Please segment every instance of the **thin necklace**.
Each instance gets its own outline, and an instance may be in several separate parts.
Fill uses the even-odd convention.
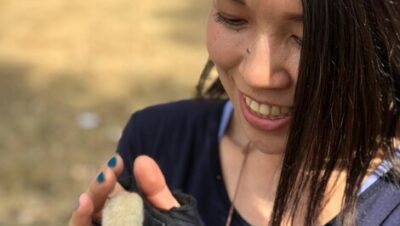
[[[241,183],[241,181],[245,167],[245,165],[247,161],[248,155],[250,151],[250,141],[244,148],[242,152],[244,155],[244,157],[241,164],[238,181],[237,182],[236,184],[234,193],[229,210],[225,226],[230,226],[231,224],[233,214],[234,210],[234,205],[238,194],[239,186]]]

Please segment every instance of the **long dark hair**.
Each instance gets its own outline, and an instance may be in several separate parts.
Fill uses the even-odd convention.
[[[318,225],[318,219],[327,185],[335,170],[346,172],[346,181],[340,220],[341,225],[354,225],[357,193],[373,159],[379,154],[393,165],[391,173],[399,179],[400,164],[394,149],[394,140],[399,119],[400,101],[400,2],[391,0],[302,0],[304,19],[304,38],[300,62],[299,74],[294,101],[293,117],[274,206],[270,222],[270,226],[280,226],[285,215],[294,221],[300,200],[305,200],[307,212],[303,220],[304,225]],[[225,92],[218,78],[210,86],[206,88],[205,83],[213,66],[212,62],[208,61],[197,86],[197,96],[216,98],[223,96]]]

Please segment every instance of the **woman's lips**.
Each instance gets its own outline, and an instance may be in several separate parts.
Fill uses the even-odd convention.
[[[240,93],[240,105],[245,119],[253,126],[259,129],[266,131],[275,131],[283,128],[289,125],[291,119],[290,115],[286,115],[279,117],[264,117],[256,113],[252,110],[250,108],[246,103],[246,99],[244,95]]]

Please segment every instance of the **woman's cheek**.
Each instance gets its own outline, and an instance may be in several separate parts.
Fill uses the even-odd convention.
[[[234,67],[240,63],[241,57],[241,44],[240,40],[236,31],[233,31],[226,28],[221,23],[217,23],[211,15],[208,22],[207,41],[207,47],[210,58],[218,67],[228,70]]]

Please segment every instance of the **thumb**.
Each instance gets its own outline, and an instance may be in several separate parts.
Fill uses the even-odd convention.
[[[176,200],[167,186],[165,179],[159,167],[155,161],[151,158],[145,155],[141,155],[136,158],[134,164],[134,172],[135,178],[145,197],[153,206],[160,209],[164,209],[168,210],[174,207],[179,207],[180,205],[177,200]]]

